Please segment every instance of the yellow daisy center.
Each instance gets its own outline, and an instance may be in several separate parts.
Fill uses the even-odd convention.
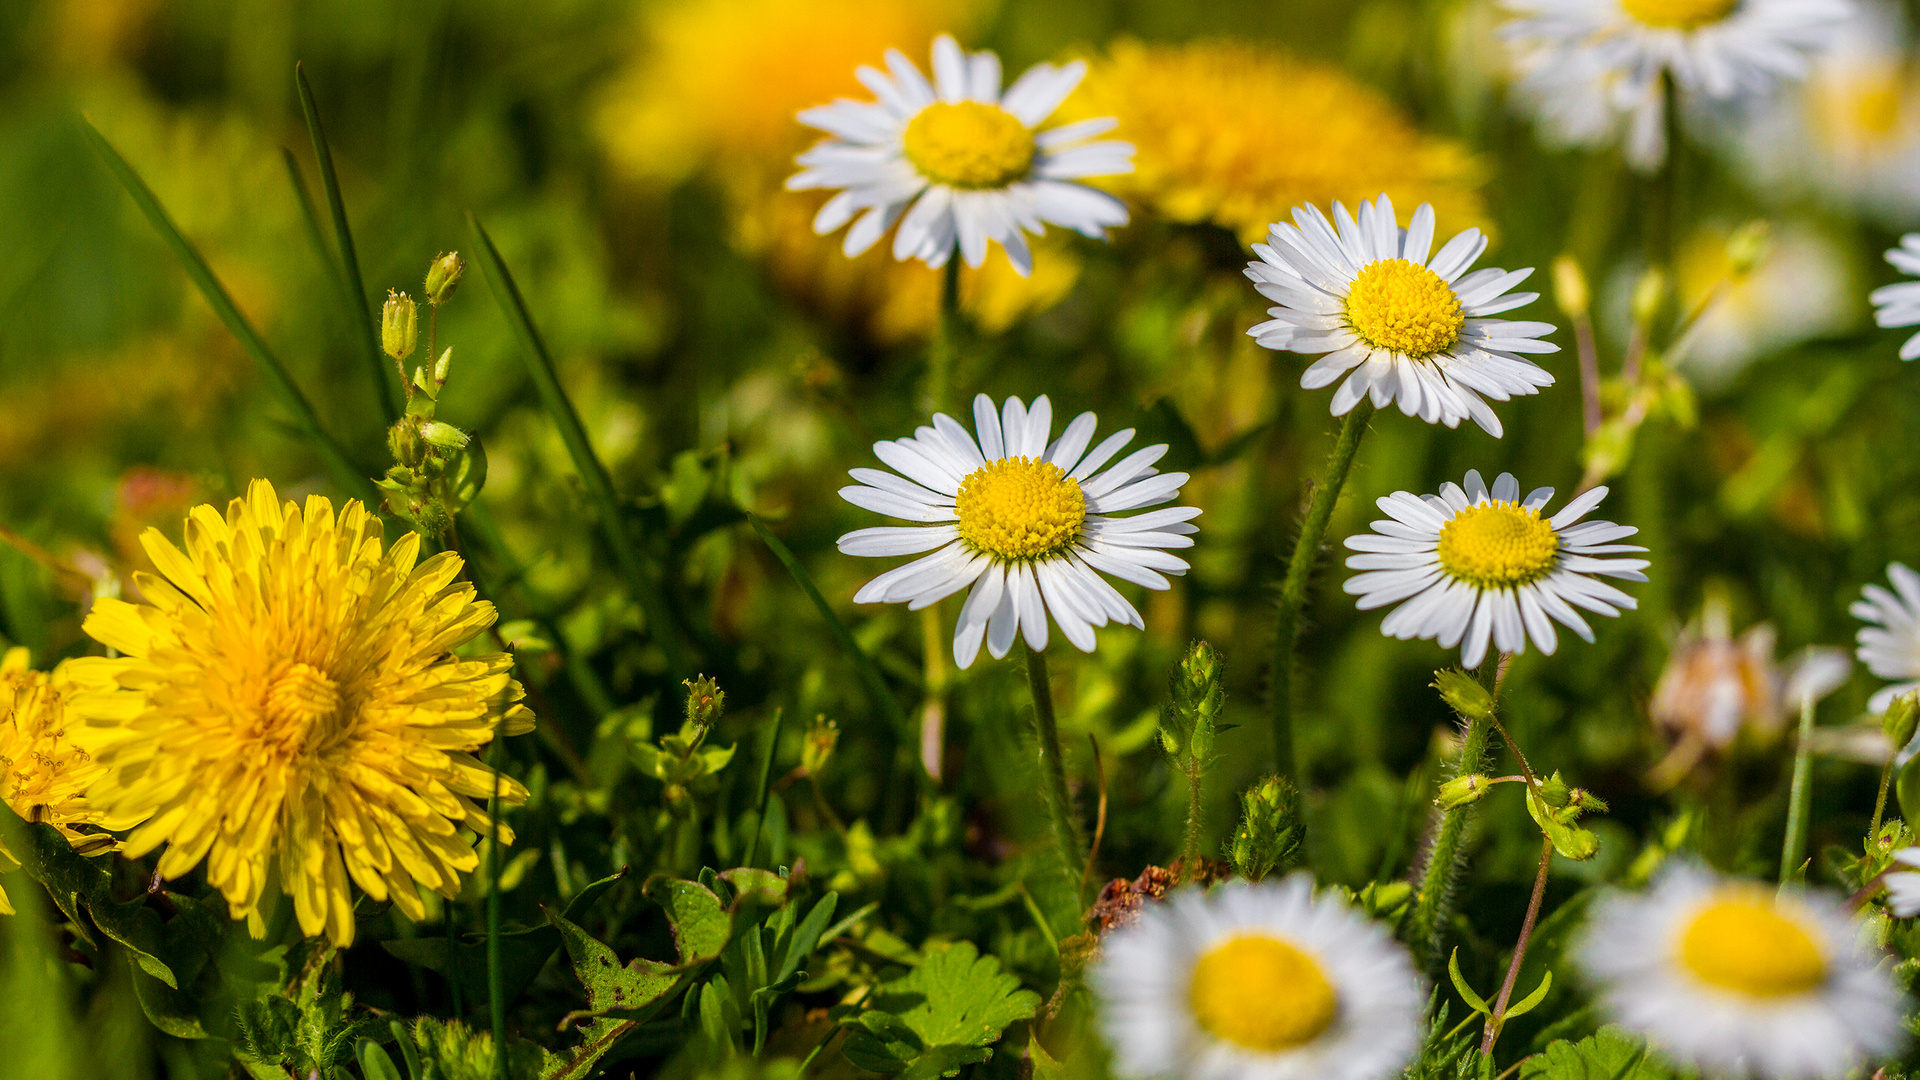
[[[1683,932],[1680,957],[1688,970],[1707,984],[1756,998],[1777,998],[1807,993],[1825,982],[1828,966],[1824,951],[1805,925],[1779,913],[1770,895],[1758,890],[1729,891],[1697,913]]]
[[[938,183],[970,189],[1002,187],[1027,174],[1035,153],[1034,135],[1020,120],[998,106],[972,101],[954,103],[938,103],[925,107],[909,121],[903,136],[905,157],[925,176]]]
[[[1016,456],[989,462],[965,477],[956,498],[957,531],[965,545],[1002,562],[1031,561],[1062,552],[1070,546],[1086,516],[1086,500],[1079,484],[1055,464]]]
[[[1691,30],[1719,21],[1731,13],[1739,5],[1739,0],[1621,0],[1623,9],[1633,18],[1651,27]]]
[[[1353,282],[1346,301],[1346,317],[1354,331],[1370,346],[1415,358],[1427,358],[1455,345],[1466,317],[1457,295],[1448,283],[1426,267],[1398,258],[1375,261],[1362,269]]]
[[[1316,1039],[1331,1025],[1338,1011],[1337,995],[1318,962],[1289,943],[1265,935],[1249,934],[1232,938],[1203,955],[1194,968],[1189,1001],[1198,1025],[1218,1038],[1250,1050],[1272,1053],[1299,1047]]]
[[[1538,512],[1501,499],[1464,508],[1441,528],[1437,552],[1442,568],[1454,578],[1482,588],[1497,588],[1530,583],[1547,575],[1555,565],[1559,544],[1556,532]]]

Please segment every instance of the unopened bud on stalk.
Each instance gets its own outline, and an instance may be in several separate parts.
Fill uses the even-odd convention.
[[[1588,282],[1577,261],[1570,255],[1561,255],[1555,259],[1552,265],[1552,277],[1557,305],[1568,315],[1577,318],[1583,317],[1589,312],[1590,292]]]
[[[406,294],[391,290],[382,311],[381,329],[383,350],[395,360],[403,361],[414,352],[417,340],[417,306],[414,300]]]
[[[820,714],[809,726],[803,741],[801,757],[801,768],[808,776],[818,776],[825,768],[836,748],[840,733],[835,722]]]
[[[1230,853],[1236,872],[1248,880],[1259,881],[1270,873],[1289,869],[1297,855],[1301,831],[1298,810],[1298,794],[1292,783],[1282,777],[1272,775],[1242,793],[1243,815],[1231,845]]]
[[[1447,781],[1441,785],[1436,800],[1438,807],[1443,810],[1451,810],[1477,802],[1485,796],[1490,787],[1487,777],[1477,774],[1470,774]]]
[[[433,369],[432,380],[436,390],[444,386],[447,380],[449,372],[453,348],[450,344],[442,352]]]
[[[718,686],[716,680],[701,675],[695,679],[683,681],[688,693],[686,704],[686,722],[700,728],[710,728],[719,721],[724,711],[725,694]]]
[[[1224,693],[1219,656],[1209,643],[1201,641],[1192,644],[1171,675],[1171,705],[1162,717],[1161,742],[1170,754],[1205,762],[1210,756],[1212,742],[1224,703]]]
[[[1572,801],[1572,790],[1562,777],[1557,769],[1550,777],[1539,784],[1538,791],[1541,800],[1549,806],[1558,809],[1567,807]]]
[[[1726,249],[1732,273],[1736,278],[1745,276],[1750,273],[1771,253],[1771,224],[1764,220],[1756,220],[1742,225],[1729,239]]]
[[[1916,727],[1920,727],[1920,692],[1910,692],[1896,698],[1889,706],[1882,719],[1883,731],[1896,752],[1905,747],[1914,737]]]
[[[1632,299],[1632,313],[1635,324],[1643,329],[1648,328],[1657,317],[1666,299],[1668,288],[1668,279],[1664,271],[1657,267],[1646,270],[1636,284]]]
[[[1433,686],[1452,709],[1463,719],[1470,721],[1486,719],[1493,714],[1493,699],[1484,686],[1474,677],[1459,668],[1437,672]]]
[[[431,263],[426,275],[424,285],[425,296],[430,303],[436,306],[446,302],[455,291],[464,273],[465,263],[456,252],[448,252],[440,255]]]
[[[427,421],[420,426],[420,435],[425,441],[434,446],[446,450],[456,450],[466,447],[471,438],[468,434],[453,426],[440,421]]]

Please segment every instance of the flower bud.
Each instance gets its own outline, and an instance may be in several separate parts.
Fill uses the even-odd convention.
[[[1433,686],[1452,709],[1463,719],[1470,721],[1489,718],[1493,711],[1493,699],[1484,686],[1474,677],[1459,668],[1437,672]]]
[[[1635,287],[1632,297],[1632,313],[1635,324],[1643,329],[1651,325],[1658,315],[1666,300],[1668,289],[1667,275],[1660,268],[1651,268],[1644,272]]]
[[[718,686],[716,680],[701,675],[695,679],[683,681],[688,693],[686,704],[686,722],[700,728],[710,728],[719,721],[724,711],[725,694]]]
[[[1883,731],[1896,752],[1902,749],[1913,739],[1916,727],[1920,725],[1920,692],[1910,692],[1893,699],[1882,719]]]
[[[455,251],[440,254],[431,264],[425,277],[424,292],[428,302],[436,306],[445,302],[452,296],[464,273],[465,264]]]
[[[1589,310],[1590,292],[1588,282],[1577,261],[1570,255],[1560,255],[1552,265],[1552,277],[1557,305],[1568,315],[1577,318],[1585,316]]]
[[[1248,880],[1259,881],[1270,873],[1288,869],[1296,859],[1302,832],[1298,809],[1298,793],[1293,784],[1283,777],[1270,776],[1244,792],[1242,821],[1233,838],[1229,853],[1237,873]]]
[[[408,294],[390,291],[382,311],[381,326],[382,348],[393,359],[402,361],[409,357],[415,349],[417,340],[417,304]]]
[[[1436,800],[1438,807],[1443,810],[1451,810],[1477,802],[1485,796],[1490,786],[1485,775],[1469,774],[1447,781],[1441,785]]]
[[[1572,790],[1563,779],[1560,773],[1557,769],[1550,777],[1539,784],[1538,793],[1542,801],[1552,808],[1559,809],[1567,807],[1572,802]]]
[[[421,425],[420,435],[429,444],[444,450],[455,450],[463,448],[468,444],[470,436],[452,425],[437,421],[429,421]]]
[[[1171,705],[1163,714],[1160,735],[1163,747],[1175,757],[1191,757],[1203,763],[1209,758],[1218,719],[1224,707],[1224,693],[1219,656],[1208,642],[1194,642],[1171,674]]]
[[[801,768],[809,776],[818,776],[825,768],[836,748],[840,733],[835,722],[820,714],[807,728],[803,742],[801,756]]]
[[[436,391],[446,383],[450,368],[453,347],[449,345],[442,352],[433,369],[432,376],[433,385]]]
[[[1729,238],[1726,249],[1732,273],[1736,278],[1745,276],[1750,273],[1771,253],[1771,224],[1764,220],[1756,220],[1743,225]]]

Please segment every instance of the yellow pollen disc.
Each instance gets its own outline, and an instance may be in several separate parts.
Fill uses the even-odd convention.
[[[964,478],[955,501],[959,536],[968,547],[1003,562],[1031,561],[1062,552],[1070,546],[1086,517],[1086,500],[1078,482],[1053,463],[1017,457],[991,461]]]
[[[291,727],[303,732],[316,723],[334,718],[341,712],[343,698],[337,683],[319,670],[305,663],[294,663],[272,681],[267,694],[265,708],[268,719],[276,728]]]
[[[1199,1026],[1214,1036],[1249,1050],[1272,1053],[1299,1047],[1317,1038],[1333,1023],[1339,1007],[1336,992],[1315,960],[1287,942],[1261,935],[1236,936],[1203,955],[1194,968],[1189,1002]]]
[[[1399,258],[1372,262],[1357,274],[1346,300],[1346,315],[1349,325],[1368,345],[1422,360],[1448,349],[1457,342],[1466,317],[1458,298],[1448,283],[1427,268]]]
[[[1652,27],[1691,30],[1719,21],[1729,15],[1739,4],[1739,0],[1621,0],[1623,9],[1631,16],[1642,23]]]
[[[926,106],[910,120],[903,134],[904,154],[920,173],[933,181],[959,188],[991,188],[1003,186],[1027,174],[1036,151],[1033,133],[1016,117],[997,106],[973,101],[938,103]]]
[[[1497,588],[1530,583],[1547,575],[1555,564],[1558,551],[1558,535],[1538,511],[1501,500],[1466,507],[1441,528],[1437,553],[1442,567],[1450,576],[1481,588]]]
[[[1822,947],[1803,924],[1780,914],[1770,894],[1756,889],[1729,890],[1699,912],[1686,927],[1681,942],[1681,959],[1688,970],[1707,984],[1756,998],[1775,998],[1804,994],[1817,988],[1826,980],[1828,965]]]

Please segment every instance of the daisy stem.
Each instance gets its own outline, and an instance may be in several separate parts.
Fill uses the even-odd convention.
[[[1806,816],[1810,792],[1811,739],[1814,715],[1814,695],[1808,694],[1803,696],[1791,784],[1787,827],[1783,848],[1779,879],[1783,884],[1794,878],[1802,862],[1807,830]]]
[[[1533,931],[1541,908],[1554,849],[1550,838],[1544,837],[1538,871],[1528,907],[1505,978],[1485,1028],[1481,1049],[1482,1056],[1490,1057],[1505,1020],[1507,1008]]]
[[[1068,882],[1080,881],[1084,876],[1085,844],[1073,814],[1051,690],[1050,679],[1043,651],[1027,647],[1027,667],[1034,704],[1035,729],[1042,775],[1042,796],[1047,808],[1058,854]],[[1080,898],[1076,892],[1076,908]]]
[[[1460,845],[1472,808],[1472,803],[1445,811],[1436,828],[1413,909],[1406,939],[1426,969],[1435,969],[1441,956],[1448,904],[1464,853]],[[1486,714],[1470,719],[1463,739],[1459,760],[1449,779],[1479,773],[1485,759],[1493,727],[1493,708],[1497,708],[1497,697],[1501,657],[1497,654],[1487,657],[1475,674],[1493,700]]]
[[[501,875],[499,797],[503,732],[496,730],[489,756],[489,764],[493,771],[492,791],[486,807],[492,831],[487,844],[489,886],[487,896],[487,940],[486,947],[490,1018],[493,1040],[492,1076],[498,1080],[507,1078],[506,1009],[503,981],[501,941],[500,879]]]
[[[1894,771],[1894,758],[1890,757],[1882,772],[1870,829],[1866,835],[1870,843],[1879,833]]]
[[[1302,611],[1306,602],[1311,569],[1317,557],[1330,517],[1348,476],[1359,445],[1375,409],[1370,400],[1363,398],[1345,417],[1323,479],[1314,491],[1280,589],[1272,675],[1271,715],[1276,768],[1304,791],[1308,786],[1304,777],[1294,728],[1293,705],[1294,664]]]
[[[957,356],[963,317],[960,304],[960,257],[957,251],[949,258],[943,269],[938,320],[929,350],[922,393],[924,411],[930,413],[945,410],[949,395],[952,369]]]

